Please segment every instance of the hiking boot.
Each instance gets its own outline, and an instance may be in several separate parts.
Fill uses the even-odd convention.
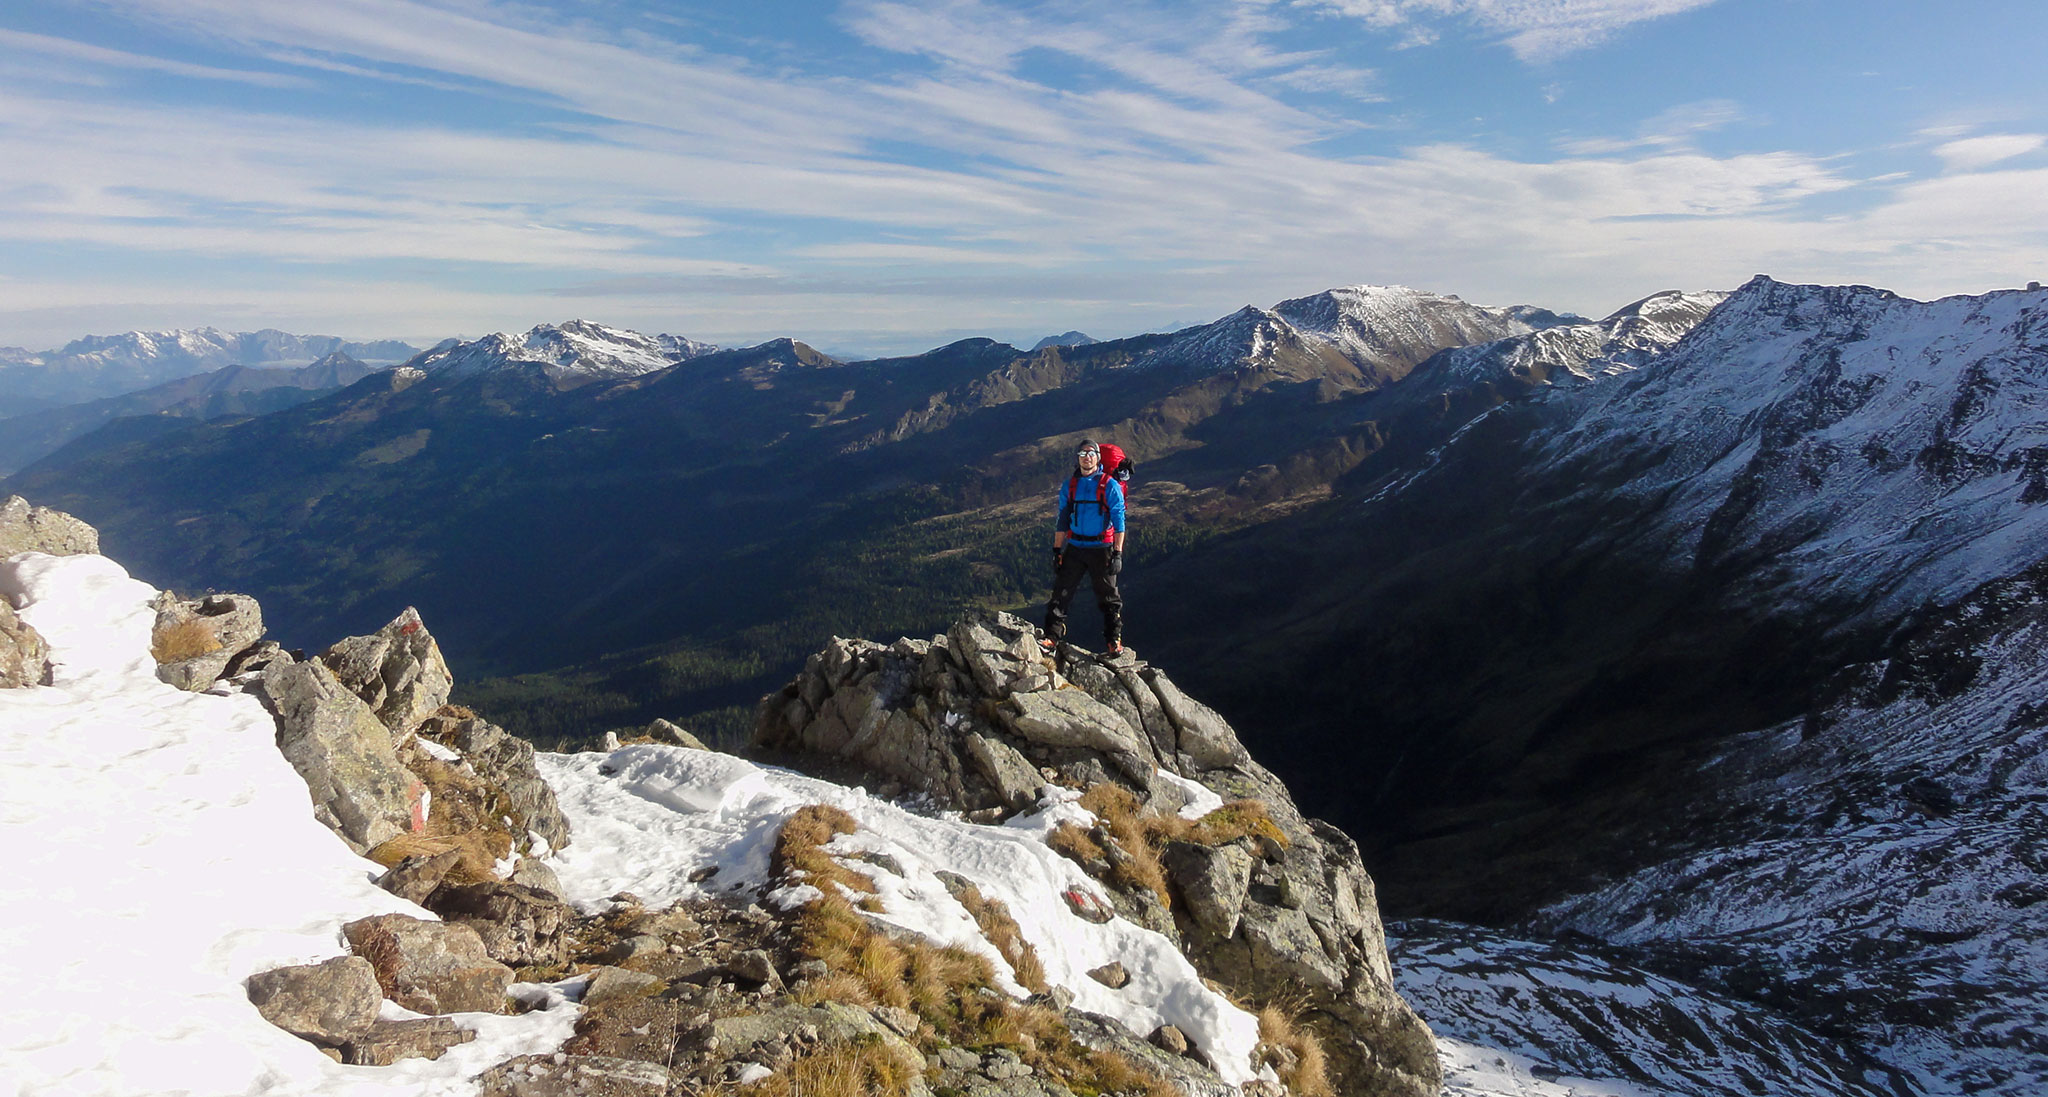
[[[1124,654],[1126,650],[1119,640],[1110,640],[1104,650],[1104,657],[1111,659],[1115,659],[1120,657]]]
[[[1050,637],[1041,637],[1038,641],[1038,646],[1043,654],[1049,656],[1055,654],[1059,643],[1054,639]]]

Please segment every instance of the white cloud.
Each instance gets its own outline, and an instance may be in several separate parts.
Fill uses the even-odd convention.
[[[1949,171],[1975,171],[2034,151],[2042,147],[2048,140],[2040,135],[1989,135],[1946,142],[1933,150]]]
[[[1523,62],[1545,62],[1603,43],[1628,26],[1709,5],[1717,0],[1294,0],[1298,5],[1358,19],[1375,28],[1403,30],[1406,45],[1430,45],[1439,37],[1431,21],[1459,17],[1500,38]]]

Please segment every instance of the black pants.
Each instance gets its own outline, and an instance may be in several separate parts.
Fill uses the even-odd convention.
[[[1103,617],[1105,644],[1120,642],[1122,600],[1116,584],[1116,577],[1110,573],[1110,552],[1108,548],[1080,546],[1070,543],[1064,550],[1062,562],[1057,571],[1051,596],[1045,611],[1044,630],[1054,641],[1065,638],[1068,609],[1084,576],[1091,580],[1095,596]]]

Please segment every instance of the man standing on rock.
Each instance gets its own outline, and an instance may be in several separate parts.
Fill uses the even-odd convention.
[[[1076,469],[1058,493],[1058,510],[1053,542],[1055,581],[1045,613],[1041,647],[1050,654],[1065,637],[1068,608],[1084,576],[1090,579],[1103,619],[1106,656],[1121,656],[1121,597],[1116,584],[1127,539],[1124,489],[1101,464],[1101,448],[1092,440],[1084,440],[1078,449]]]

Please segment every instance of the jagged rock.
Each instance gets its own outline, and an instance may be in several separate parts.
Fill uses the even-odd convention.
[[[1250,884],[1255,857],[1247,848],[1235,842],[1219,846],[1209,846],[1188,842],[1172,842],[1162,852],[1161,860],[1182,901],[1178,906],[1205,931],[1219,938],[1230,938],[1236,931]]]
[[[592,1007],[609,1002],[644,997],[660,988],[661,980],[653,975],[609,965],[601,965],[590,973],[581,1001],[585,1007]]]
[[[411,827],[421,785],[397,760],[388,729],[362,701],[342,686],[325,666],[317,663],[272,664],[264,673],[256,691],[278,721],[278,747],[308,785],[317,817],[360,854],[403,834]]]
[[[576,920],[575,910],[551,894],[515,883],[489,882],[462,884],[445,882],[435,889],[423,905],[451,923],[466,925],[476,931],[491,959],[515,967],[555,964],[567,960],[572,943],[566,934]]]
[[[694,735],[669,720],[657,718],[644,729],[642,734],[655,742],[699,750],[711,749]]]
[[[1013,692],[1000,715],[1015,733],[1030,741],[1056,747],[1082,747],[1107,753],[1134,753],[1141,747],[1136,733],[1117,712],[1079,690]]]
[[[1055,684],[1054,673],[1037,645],[1035,629],[1022,619],[1006,613],[975,614],[954,624],[946,635],[949,655],[967,670],[986,695],[997,698],[1008,697],[1013,690],[1039,690]]]
[[[1045,782],[1034,766],[1014,747],[997,735],[987,731],[969,730],[962,739],[968,757],[974,767],[988,782],[1003,805],[1015,811],[1034,805]]]
[[[564,887],[556,871],[547,863],[530,858],[522,858],[515,867],[511,878],[511,882],[544,891],[558,898],[564,894]]]
[[[232,661],[256,644],[264,630],[260,608],[254,597],[238,594],[214,594],[198,600],[181,600],[166,592],[156,599],[157,616],[152,633],[152,654],[158,663],[156,674],[158,679],[186,691],[203,691],[221,678]]]
[[[427,921],[389,913],[344,924],[343,933],[355,953],[372,964],[384,996],[415,1012],[434,1014],[457,1012],[503,1012],[513,973],[509,967],[490,958],[478,933],[467,925]]]
[[[1099,983],[1112,989],[1121,989],[1130,983],[1130,974],[1120,962],[1113,962],[1087,971],[1087,975]]]
[[[408,1058],[439,1059],[448,1049],[473,1041],[477,1034],[444,1016],[417,1019],[377,1022],[366,1031],[348,1040],[342,1050],[344,1064],[363,1066],[388,1066]]]
[[[1140,678],[1152,688],[1177,733],[1176,748],[1206,770],[1239,766],[1249,761],[1249,756],[1228,724],[1210,708],[1186,696],[1160,669],[1147,667],[1139,673]]]
[[[670,1071],[663,1065],[644,1061],[597,1056],[565,1056],[529,1055],[510,1059],[478,1077],[478,1097],[662,1097],[667,1092]]]
[[[343,956],[317,964],[282,967],[251,976],[245,984],[249,999],[266,1021],[301,1038],[327,1046],[339,1046],[369,1030],[378,1018],[382,995],[373,965],[359,956]]]
[[[55,556],[99,553],[98,534],[92,526],[64,512],[32,505],[19,495],[10,495],[0,503],[0,560],[24,552],[39,552]]]
[[[398,617],[373,634],[342,639],[317,657],[342,683],[371,707],[386,727],[395,732],[408,730],[446,705],[453,679],[436,643],[413,607],[407,607]]]
[[[230,659],[221,673],[221,678],[230,679],[243,674],[263,671],[275,663],[289,663],[295,661],[292,655],[284,650],[276,641],[260,640],[245,648]]]
[[[478,717],[468,715],[464,709],[448,709],[419,724],[417,732],[423,738],[458,751],[471,772],[498,795],[491,801],[492,811],[485,821],[494,826],[505,826],[503,819],[511,819],[508,831],[515,849],[538,856],[542,851],[534,848],[530,837],[537,834],[550,850],[559,850],[570,845],[571,831],[552,790],[538,774],[531,744]]]
[[[46,641],[33,627],[19,618],[14,607],[4,596],[0,596],[0,688],[17,688],[47,684],[50,677],[49,647]]]
[[[455,850],[449,850],[438,854],[408,856],[374,880],[375,885],[390,893],[413,903],[423,905],[445,879],[462,861],[462,852]]]

